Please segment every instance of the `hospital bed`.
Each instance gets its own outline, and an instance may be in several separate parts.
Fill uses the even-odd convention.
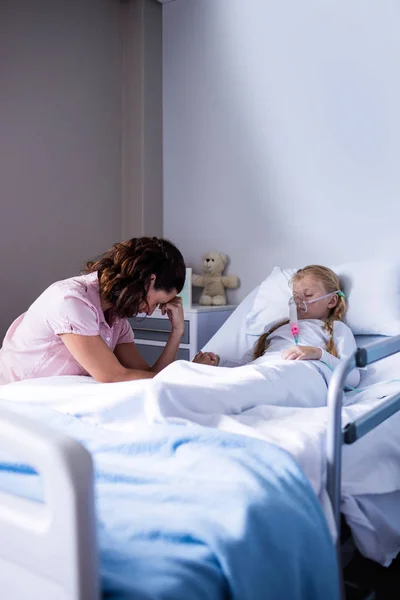
[[[30,420],[17,412],[0,409],[2,446],[18,455],[27,454],[38,471],[46,475],[51,512],[47,514],[44,509],[21,498],[8,499],[6,495],[0,495],[0,558],[7,558],[6,562],[0,562],[0,576],[4,600],[26,598],[29,589],[29,598],[53,599],[62,598],[88,600],[99,597],[98,565],[93,485],[93,467],[90,455],[79,443],[39,422]],[[375,362],[400,350],[400,336],[377,342],[360,349],[355,355],[341,364],[334,374],[330,383],[328,405],[330,414],[327,441],[327,488],[337,529],[340,533],[341,457],[342,443],[351,445],[398,411],[400,405],[400,393],[392,394],[381,403],[379,407],[360,418],[347,423],[343,431],[341,413],[344,380],[347,373],[356,365],[361,367]],[[340,535],[336,543],[338,559],[340,564]]]
[[[338,583],[334,549],[322,510],[309,484],[295,462],[287,453],[262,441],[196,426],[169,424],[150,427],[151,437],[142,427],[133,443],[131,433],[102,431],[74,417],[36,406],[34,418],[26,419],[26,405],[4,410],[4,402],[0,412],[1,447],[9,453],[0,459],[0,572],[1,600],[49,599],[92,600],[99,597],[99,563],[103,598],[146,600],[188,600],[236,598],[242,600],[262,600],[266,593],[273,600],[285,597],[298,600],[338,599]],[[46,504],[41,503],[40,486],[32,466],[42,475],[47,486]],[[84,437],[95,464],[96,502],[93,493],[93,467],[90,455],[76,440]],[[21,463],[11,455],[24,457]],[[42,424],[46,420],[55,430]],[[129,447],[137,450],[132,457]]]
[[[45,476],[50,507],[50,512],[40,505],[4,494],[0,496],[0,571],[2,590],[13,590],[8,597],[3,595],[4,600],[25,598],[29,588],[29,598],[63,598],[85,600],[99,597],[98,558],[93,486],[93,466],[91,456],[80,443],[56,429],[49,429],[45,423],[29,418],[21,411],[10,411],[9,406],[0,408],[1,450],[29,457],[30,463]],[[366,346],[347,361],[342,363],[332,377],[328,397],[329,422],[326,443],[326,490],[329,497],[333,524],[340,530],[340,511],[347,508],[342,496],[348,493],[345,481],[341,491],[341,470],[346,471],[346,464],[350,454],[344,452],[343,465],[341,459],[342,442],[348,445],[356,441],[355,447],[374,434],[376,425],[394,420],[389,418],[399,409],[399,393],[394,393],[374,404],[372,409],[357,417],[357,411],[349,412],[345,419],[345,428],[342,432],[342,415],[343,383],[346,375],[355,365],[362,366],[373,363],[400,350],[400,337],[384,339]],[[346,517],[363,551],[363,537],[354,525],[361,522],[358,517],[352,522],[351,511]],[[230,325],[227,321],[224,331],[204,348],[216,351]],[[393,556],[399,551],[399,538],[394,533],[390,550],[380,562],[385,562],[389,553]],[[394,502],[383,507],[378,501],[376,512],[387,510],[389,505],[395,520],[399,521]],[[340,536],[336,536],[336,549],[340,561]],[[363,511],[362,494],[357,501],[359,510]],[[377,499],[370,494],[368,499],[369,507]],[[234,319],[245,310],[240,306]],[[265,564],[268,560],[268,555],[261,560]],[[372,512],[365,510],[368,515],[367,522]],[[20,476],[26,468],[22,465]],[[329,506],[326,513],[329,521]]]
[[[400,552],[400,466],[400,414],[394,414],[399,410],[398,393],[400,389],[400,356],[399,336],[355,335],[359,352],[341,367],[347,373],[356,365],[364,367],[371,365],[368,369],[361,368],[360,392],[342,393],[345,376],[341,371],[340,382],[336,379],[338,371],[332,379],[329,394],[329,415],[326,439],[321,440],[325,447],[326,470],[323,474],[324,485],[320,492],[314,488],[325,508],[327,520],[333,519],[336,530],[340,531],[340,512],[349,526],[358,549],[366,557],[384,566],[388,566]],[[254,304],[259,288],[258,286],[239,306],[203,350],[219,353],[228,351],[228,359],[243,355],[254,342],[255,338],[249,335],[246,317]],[[386,270],[379,264],[371,265],[367,262],[354,264],[366,266],[367,279],[374,276],[374,269]],[[382,295],[390,295],[387,284],[382,277],[382,293],[371,301],[373,305],[382,304]],[[342,439],[342,425],[345,432],[342,453],[338,452]],[[387,279],[393,279],[397,271],[391,272],[388,268]],[[326,491],[330,499],[326,506],[324,496]],[[310,419],[310,429],[316,426]],[[378,427],[383,417],[386,422]],[[397,295],[392,302],[397,305]],[[341,412],[342,399],[345,405]],[[340,471],[343,478],[340,486]],[[334,515],[329,514],[332,506]],[[343,454],[343,464],[339,461]],[[363,350],[370,347],[370,352]]]
[[[343,392],[347,375],[354,367],[363,368],[395,354],[400,351],[400,335],[386,340],[378,340],[371,344],[358,348],[354,355],[341,362],[333,374],[328,391],[328,406],[329,414],[326,451],[327,459],[327,475],[326,484],[337,532],[336,546],[340,577],[341,594],[344,598],[344,589],[342,565],[341,532],[341,508],[342,446],[354,444],[398,412],[400,408],[400,392],[395,392],[382,399],[381,403],[368,412],[359,417],[349,421],[343,429],[342,424]],[[391,515],[394,522],[399,522],[398,494],[386,504],[386,513],[390,519]]]

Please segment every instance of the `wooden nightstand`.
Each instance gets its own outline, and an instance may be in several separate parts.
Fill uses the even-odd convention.
[[[178,352],[177,358],[181,360],[192,360],[196,353],[204,346],[237,307],[233,305],[210,307],[196,305],[191,308],[184,310],[184,334]],[[129,320],[135,335],[135,342],[145,360],[152,365],[159,357],[168,339],[171,329],[170,320],[157,309],[153,314],[145,317],[137,317]]]

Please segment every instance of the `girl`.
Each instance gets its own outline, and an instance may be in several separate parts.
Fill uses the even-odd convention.
[[[346,310],[345,296],[341,289],[339,278],[330,268],[317,265],[311,265],[298,270],[292,278],[293,294],[291,301],[296,304],[299,323],[298,345],[295,341],[289,320],[278,322],[261,335],[252,350],[245,354],[240,362],[234,365],[229,362],[229,366],[239,366],[251,362],[273,363],[283,359],[293,361],[311,361],[313,367],[328,381],[339,360],[350,356],[356,349],[355,339],[350,329],[343,321]],[[199,353],[196,360],[204,364],[228,366],[227,362],[221,361],[218,356],[212,353]],[[359,371],[355,368],[349,375],[346,381],[347,386],[356,387],[360,379]]]

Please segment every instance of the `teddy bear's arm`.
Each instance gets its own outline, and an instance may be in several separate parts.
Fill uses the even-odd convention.
[[[221,277],[221,281],[224,286],[224,287],[232,289],[237,288],[239,284],[239,280],[237,276],[231,275],[233,276],[223,276]]]
[[[200,275],[194,274],[192,276],[192,285],[198,287],[200,287],[205,286],[204,277]]]

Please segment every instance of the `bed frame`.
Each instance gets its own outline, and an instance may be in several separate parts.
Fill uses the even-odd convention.
[[[43,425],[7,410],[0,409],[0,450],[6,450],[26,461],[28,456],[30,463],[41,475],[45,485],[45,506],[0,493],[0,587],[2,600],[41,600],[49,598],[53,600],[98,600],[100,596],[99,586],[92,459],[84,447],[74,440]],[[340,531],[341,525],[340,505],[341,491],[341,444],[352,444],[373,429],[400,409],[400,392],[390,396],[376,408],[343,429],[341,416],[344,382],[348,373],[355,367],[363,367],[400,351],[400,335],[360,348],[348,359],[342,361],[332,375],[328,392],[327,469],[327,490],[331,503],[338,534],[336,543],[342,599],[344,595],[341,561]]]
[[[98,600],[100,596],[99,590],[92,458],[86,449],[78,442],[39,423],[7,410],[0,409],[0,450],[6,450],[26,463],[27,459],[32,467],[40,473],[44,487],[45,504],[35,503],[0,492],[0,598],[6,600]]]
[[[328,391],[328,422],[326,448],[327,464],[327,481],[326,485],[332,508],[337,532],[336,548],[339,570],[339,575],[341,587],[341,599],[345,599],[343,577],[341,545],[341,515],[340,511],[341,497],[341,481],[342,445],[355,443],[359,439],[371,431],[388,418],[400,410],[400,392],[390,395],[377,407],[342,428],[342,412],[344,383],[347,376],[353,368],[357,367],[361,368],[390,356],[400,351],[400,334],[371,344],[362,348],[358,348],[352,356],[342,361],[334,371],[331,378]]]

